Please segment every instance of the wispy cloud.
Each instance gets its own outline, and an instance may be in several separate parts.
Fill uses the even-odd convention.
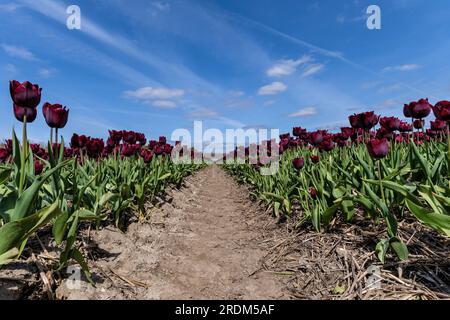
[[[189,118],[193,119],[200,120],[211,118],[214,118],[218,116],[218,112],[212,109],[208,108],[201,108],[191,112],[188,114]]]
[[[38,72],[39,75],[44,78],[48,78],[55,74],[57,71],[54,69],[44,68],[40,68]]]
[[[284,83],[280,82],[274,82],[270,84],[262,87],[258,90],[258,94],[261,95],[274,95],[283,92],[287,90],[287,86]]]
[[[6,44],[1,44],[2,49],[9,55],[13,57],[21,58],[22,59],[32,61],[36,61],[38,60],[32,52],[31,52],[27,49],[23,47]]]
[[[292,74],[297,71],[297,67],[310,61],[311,61],[311,57],[307,55],[305,55],[300,58],[296,60],[290,59],[284,60],[286,59],[279,60],[277,61],[275,65],[274,65],[266,71],[266,74],[271,77],[278,77],[287,76]]]
[[[16,66],[12,64],[7,64],[5,67],[5,72],[10,76],[15,76],[18,72],[18,70]]]
[[[288,117],[294,118],[295,117],[301,117],[312,116],[318,113],[315,107],[308,107],[306,108],[302,108],[295,112],[288,115]]]
[[[185,91],[181,89],[173,89],[161,87],[160,88],[148,87],[144,87],[138,89],[134,91],[125,91],[124,94],[125,97],[132,98],[143,101],[154,100],[165,100],[182,97],[185,93]]]
[[[177,107],[176,103],[172,101],[168,100],[157,100],[150,103],[155,107],[165,109],[173,109]]]
[[[151,2],[151,5],[158,10],[162,12],[169,11],[170,9],[170,4],[166,2],[158,1],[155,1]]]
[[[420,66],[416,64],[403,64],[405,65],[391,66],[387,67],[382,70],[382,72],[396,72],[394,71],[405,72],[412,71],[420,68]]]
[[[0,13],[1,11],[8,12],[12,12],[20,8],[20,5],[16,3],[11,2],[11,3],[0,4]]]
[[[318,73],[324,69],[325,67],[325,65],[321,64],[317,63],[319,64],[312,64],[307,66],[302,74],[302,77],[308,77]]]

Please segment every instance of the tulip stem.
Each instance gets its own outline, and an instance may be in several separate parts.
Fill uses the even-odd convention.
[[[50,145],[53,146],[53,128],[50,128]]]
[[[19,186],[19,195],[21,195],[23,191],[25,183],[25,178],[27,159],[27,149],[28,151],[27,142],[27,127],[26,129],[27,123],[27,118],[26,113],[23,117],[22,138],[22,151],[21,164],[21,168]]]
[[[382,199],[385,205],[387,206],[387,205],[386,201],[383,187],[382,182],[381,164],[381,159],[377,161],[378,169],[379,184],[381,193]]]

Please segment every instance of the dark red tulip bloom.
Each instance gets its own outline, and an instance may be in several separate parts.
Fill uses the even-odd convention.
[[[329,139],[325,140],[319,145],[319,150],[327,152],[332,151],[334,149],[335,145],[332,140],[327,140]]]
[[[391,140],[393,137],[393,132],[390,130],[383,127],[378,130],[377,130],[376,134],[376,138],[379,139],[385,138],[389,140]]]
[[[440,131],[445,130],[447,126],[446,122],[438,119],[435,121],[431,121],[431,129],[435,131]]]
[[[41,93],[42,89],[36,84],[33,84],[28,81],[21,83],[13,79],[10,83],[10,91],[11,97],[14,103],[15,104],[23,108],[28,108],[35,109],[39,105],[41,98]]]
[[[164,136],[160,136],[159,138],[159,142],[161,145],[165,145],[167,142],[167,138]]]
[[[421,119],[425,118],[431,113],[432,107],[429,102],[428,99],[421,99],[417,102],[412,102],[409,104],[405,104],[403,110],[405,117],[410,118],[417,119]]]
[[[321,130],[319,130],[309,134],[309,141],[311,145],[316,146],[322,143],[324,139],[324,134],[325,136],[326,132]]]
[[[299,170],[303,168],[305,163],[304,158],[295,158],[292,162],[293,165],[296,170]]]
[[[388,155],[389,151],[389,143],[386,138],[382,138],[384,139],[372,139],[367,143],[367,147],[368,151],[372,158],[376,159],[380,159],[385,157]]]
[[[104,149],[104,143],[103,139],[100,139],[92,138],[86,141],[86,148],[87,152],[90,157],[96,157],[101,156],[102,153]],[[80,138],[82,137],[81,135]]]
[[[115,141],[110,137],[107,140],[106,145],[107,147],[113,149],[116,145],[117,147],[117,142]]]
[[[131,131],[123,131],[123,141],[128,144],[132,145],[136,143],[137,139],[135,132]]]
[[[438,135],[438,131],[427,129],[426,132],[427,136],[430,137],[436,137]]]
[[[293,130],[293,134],[295,137],[299,137],[303,138],[306,137],[307,133],[307,130],[300,127],[294,127]]]
[[[36,119],[37,115],[37,109],[35,108],[27,108],[14,104],[13,106],[14,114],[17,120],[21,122],[24,122],[25,115],[26,117],[26,121],[27,123],[31,123]]]
[[[74,149],[70,148],[65,148],[64,151],[64,157],[65,159],[72,158],[75,152],[74,153]]]
[[[370,112],[366,112],[361,114],[362,123],[363,127],[361,128],[368,130],[372,129],[374,127],[378,124],[380,117],[379,115],[374,115],[376,114],[372,111]]]
[[[382,117],[384,118],[380,118],[380,126],[391,132],[400,130],[401,123],[400,119],[399,119],[395,117]]]
[[[349,117],[349,121],[352,128],[357,129],[362,129],[363,127],[363,121],[361,114],[355,114],[350,116]]]
[[[122,131],[110,130],[109,131],[109,136],[112,141],[115,142],[115,145],[118,145],[121,141],[123,137],[123,133]]]
[[[154,155],[152,151],[147,149],[141,149],[140,154],[144,161],[144,163],[151,163],[152,159],[153,159],[153,155]]]
[[[414,121],[413,124],[415,129],[422,129],[425,125],[425,121],[420,119],[418,119]]]
[[[123,144],[121,150],[121,155],[126,157],[130,157],[136,155],[137,151],[138,151],[138,147],[135,145],[127,144]]]
[[[10,156],[11,154],[11,152],[5,148],[0,148],[0,162],[6,162]]]
[[[69,110],[59,104],[51,104],[47,102],[43,105],[43,113],[45,120],[47,124],[50,128],[56,128],[60,129],[65,127],[67,123],[68,120]]]
[[[278,137],[280,137],[280,140],[287,140],[285,139],[289,140],[290,138],[290,134],[288,133],[284,133],[286,134],[282,134]]]
[[[401,122],[400,129],[399,131],[404,133],[405,132],[409,132],[413,131],[413,128],[411,124],[405,122]]]
[[[166,144],[164,147],[164,153],[168,155],[172,155],[171,154],[173,148],[170,144]]]
[[[313,155],[310,157],[312,162],[316,164],[320,162],[320,157],[321,156]]]
[[[42,172],[44,167],[42,163],[38,160],[35,160],[34,163],[34,169],[35,175],[40,175]]]
[[[158,156],[163,154],[164,152],[164,147],[159,144],[158,144],[153,148],[153,152]]]
[[[31,147],[32,153],[36,156],[37,156],[44,159],[46,152],[47,151],[38,144],[30,144],[30,149]]]
[[[145,145],[147,141],[144,133],[137,133],[135,134],[137,142],[140,142],[138,143],[142,146]]]
[[[84,135],[79,136],[78,134],[73,134],[72,138],[71,139],[71,147],[74,148],[84,148],[90,138],[89,138]]]
[[[442,121],[450,121],[450,102],[448,101],[439,101],[433,108],[433,112],[437,119],[441,120]]]
[[[354,134],[354,129],[352,128],[346,127],[342,127],[344,128],[341,128],[342,137],[347,140],[348,139]]]
[[[154,140],[151,140],[149,143],[149,147],[152,151],[154,149],[157,144],[158,146],[158,141]]]
[[[309,193],[312,198],[312,199],[316,199],[317,197],[318,192],[317,191],[314,187],[310,187],[312,188],[309,188]]]

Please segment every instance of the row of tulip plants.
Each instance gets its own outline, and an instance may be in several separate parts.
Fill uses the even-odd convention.
[[[349,117],[351,127],[342,128],[341,132],[332,134],[322,130],[310,132],[298,127],[293,129],[293,137],[289,134],[280,135],[280,143],[268,140],[261,145],[270,152],[275,146],[281,153],[278,173],[271,175],[261,175],[260,169],[265,163],[248,161],[243,164],[228,164],[224,167],[240,181],[252,186],[254,196],[271,208],[276,216],[287,216],[292,215],[294,204],[300,204],[302,213],[296,219],[297,227],[309,223],[319,232],[329,227],[339,215],[350,223],[358,210],[377,224],[385,224],[386,233],[377,240],[375,251],[379,259],[384,263],[388,252],[395,253],[402,261],[408,258],[408,248],[398,234],[398,222],[410,214],[427,226],[450,237],[450,159],[449,138],[450,102],[442,101],[433,106],[425,99],[405,105],[404,115],[412,120],[408,123],[393,117],[381,117],[372,112],[356,114]],[[431,122],[431,128],[425,129],[425,119],[433,111],[437,119]],[[231,158],[244,154],[249,161],[249,148],[227,155]]]
[[[180,186],[184,178],[199,168],[199,165],[190,164],[176,165],[171,161],[171,153],[173,148],[164,137],[147,142],[144,134],[131,131],[110,131],[106,143],[101,139],[74,134],[68,148],[61,136],[58,140],[58,130],[63,129],[68,121],[69,109],[58,104],[45,103],[42,108],[43,116],[50,129],[50,138],[46,147],[36,144],[30,144],[27,138],[27,126],[37,118],[37,108],[41,99],[41,88],[29,82],[20,83],[16,81],[10,81],[10,88],[14,114],[17,120],[22,122],[22,141],[18,139],[13,130],[12,139],[6,141],[0,149],[0,265],[10,262],[20,257],[26,247],[28,240],[40,230],[51,227],[52,238],[62,249],[58,265],[59,269],[65,268],[71,259],[78,262],[90,280],[90,274],[85,260],[76,244],[76,240],[80,224],[87,221],[94,226],[98,226],[104,221],[112,221],[119,228],[123,228],[126,223],[125,212],[130,209],[142,218],[147,216],[145,204],[154,201],[168,184]]]

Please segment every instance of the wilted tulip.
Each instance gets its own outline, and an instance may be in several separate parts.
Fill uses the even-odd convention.
[[[385,157],[388,155],[389,151],[389,144],[386,138],[382,138],[384,139],[370,139],[368,143],[367,142],[367,147],[368,151],[372,158],[376,159],[380,159]]]
[[[68,120],[69,110],[64,107],[60,104],[51,104],[47,102],[43,105],[43,113],[45,120],[47,124],[50,128],[55,128],[60,129],[65,127],[67,123]]]
[[[37,115],[37,109],[35,108],[27,108],[14,104],[13,106],[14,114],[17,120],[23,123],[26,115],[26,121],[27,123],[31,123],[36,119]]]
[[[42,89],[36,84],[33,84],[28,81],[21,83],[13,79],[10,83],[10,94],[14,104],[23,108],[28,108],[35,109],[39,105],[41,98],[41,93]]]
[[[303,168],[305,163],[304,158],[295,158],[292,162],[293,165],[296,170],[299,170]]]
[[[433,108],[433,112],[437,119],[441,120],[442,121],[446,121],[446,122],[450,121],[450,102],[448,101],[439,101]]]

